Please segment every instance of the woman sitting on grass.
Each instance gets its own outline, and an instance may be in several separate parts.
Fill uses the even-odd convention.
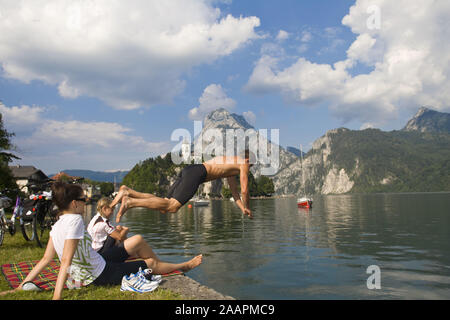
[[[140,257],[147,256],[143,261],[123,262],[118,263],[107,261],[91,247],[92,240],[86,231],[82,216],[84,212],[86,199],[82,189],[79,185],[56,182],[53,186],[53,200],[60,210],[59,219],[52,228],[46,250],[43,257],[27,276],[16,290],[21,290],[24,283],[34,280],[39,274],[53,259],[57,253],[61,263],[54,292],[53,299],[61,299],[63,287],[67,280],[68,287],[76,286],[99,285],[120,285],[123,276],[135,273],[140,269],[151,268],[155,274],[165,274],[176,270],[189,271],[202,263],[202,255],[197,256],[189,261],[178,264],[167,263],[159,260],[148,245],[143,245],[136,249]]]

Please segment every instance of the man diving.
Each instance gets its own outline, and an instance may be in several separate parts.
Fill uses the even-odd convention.
[[[250,151],[246,150],[244,158],[237,156],[220,156],[212,159],[201,164],[195,164],[185,167],[179,174],[176,180],[169,189],[168,194],[166,198],[161,198],[151,194],[138,192],[124,185],[120,187],[119,192],[111,204],[111,208],[121,201],[121,206],[116,217],[117,224],[123,215],[128,209],[136,207],[143,207],[151,209],[158,210],[162,213],[175,213],[194,196],[200,184],[213,180],[222,178],[226,178],[236,204],[241,209],[242,213],[247,215],[252,219],[252,213],[249,207],[250,196],[249,198],[248,180],[249,170],[252,165],[249,160]],[[238,191],[236,177],[238,174],[240,177],[241,193],[242,199]]]

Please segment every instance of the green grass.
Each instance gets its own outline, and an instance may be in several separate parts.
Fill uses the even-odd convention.
[[[170,290],[159,288],[150,293],[142,294],[120,291],[120,285],[115,286],[107,286],[103,287],[95,286],[72,290],[63,290],[63,299],[68,300],[181,300],[186,298]],[[35,242],[26,242],[22,235],[19,227],[17,224],[18,230],[13,237],[9,233],[5,234],[4,242],[0,247],[0,265],[25,261],[41,259],[46,248],[39,248]],[[0,300],[47,300],[51,299],[53,295],[53,291],[34,292],[19,291],[0,296]],[[0,292],[4,291],[11,290],[4,276],[0,272]],[[48,232],[44,239],[48,238]]]

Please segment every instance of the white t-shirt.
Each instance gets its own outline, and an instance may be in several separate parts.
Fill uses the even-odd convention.
[[[61,262],[64,246],[65,239],[78,239],[80,240],[72,260],[69,272],[69,276],[66,284],[69,288],[85,286],[92,282],[101,274],[105,267],[106,263],[103,257],[102,257],[91,247],[92,240],[89,235],[85,230],[83,219],[80,214],[63,214],[53,226],[50,235],[52,239],[54,247]]]
[[[93,249],[97,251],[101,249],[108,236],[115,230],[114,227],[109,224],[108,220],[101,216],[98,212],[91,220],[88,225],[87,230],[90,235],[92,239],[92,245]]]

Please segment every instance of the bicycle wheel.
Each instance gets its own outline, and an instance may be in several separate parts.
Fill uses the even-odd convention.
[[[45,232],[46,230],[47,229],[45,224],[43,223],[46,221],[41,221],[43,222],[38,222],[35,224],[34,233],[34,238],[38,246],[41,248],[43,247],[43,244],[46,244],[48,240],[48,236],[47,238],[48,232]]]
[[[38,227],[38,223],[35,223],[33,232],[34,236],[34,239],[39,247],[42,248],[42,244],[39,233],[43,232],[41,227]]]
[[[3,219],[0,219],[0,247],[2,244],[4,239],[5,229],[3,223]]]
[[[15,224],[15,220],[14,222],[8,222],[8,230],[11,236],[14,236],[16,232]]]
[[[30,220],[26,220],[21,223],[21,228],[22,234],[25,240],[28,241],[33,241],[35,232],[34,231],[36,228],[36,217],[32,217],[34,218]]]
[[[34,231],[36,223],[36,209],[35,207],[36,201],[32,199],[23,199],[22,207],[19,212],[20,216],[20,225],[23,237],[26,241],[30,241],[34,240]]]
[[[37,221],[34,228],[34,240],[36,240],[37,245],[42,248],[42,247],[46,246],[50,236],[50,232],[51,228],[55,221],[49,217],[46,217],[44,221],[41,222]]]
[[[48,242],[49,236],[49,232],[51,229],[51,227],[56,221],[50,213],[50,203],[47,202],[38,207],[36,217],[36,221],[34,231],[34,238],[39,247],[43,247]]]

